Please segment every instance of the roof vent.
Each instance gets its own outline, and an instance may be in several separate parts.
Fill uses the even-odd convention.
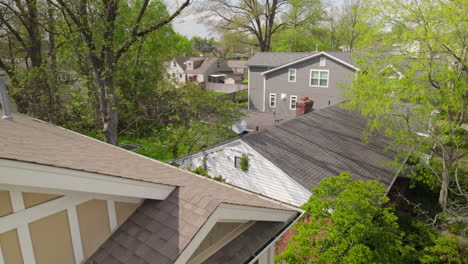
[[[2,118],[6,120],[10,120],[12,119],[12,115],[9,108],[8,95],[7,97],[6,87],[3,76],[4,76],[4,72],[0,72],[0,98],[3,111],[3,116]]]
[[[131,151],[135,151],[141,148],[142,147],[134,144],[126,143],[127,144],[120,145],[120,147],[126,150]]]

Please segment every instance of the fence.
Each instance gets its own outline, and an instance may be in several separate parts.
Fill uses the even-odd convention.
[[[206,84],[206,88],[207,90],[211,90],[216,92],[231,93],[236,92],[247,89],[247,85],[239,84],[233,84],[217,83],[207,82]]]

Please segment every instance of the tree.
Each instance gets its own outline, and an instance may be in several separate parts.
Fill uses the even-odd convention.
[[[203,5],[203,11],[208,10],[207,15],[203,17],[203,20],[210,24],[218,31],[232,31],[240,33],[247,37],[253,35],[257,42],[247,44],[252,44],[258,47],[262,52],[271,50],[272,37],[277,33],[295,24],[296,26],[307,21],[311,16],[311,10],[315,10],[314,4],[320,1],[315,0],[262,0],[244,0],[240,1],[226,0],[208,0],[205,7]],[[281,15],[288,12],[288,10],[295,10],[294,16],[290,17]],[[210,19],[210,17],[216,17],[216,19]]]
[[[0,68],[6,72],[11,81],[9,91],[16,103],[19,112],[29,114],[42,119],[57,122],[59,118],[61,107],[60,99],[57,95],[58,87],[56,54],[57,50],[56,39],[57,33],[54,22],[57,18],[53,6],[47,5],[45,1],[35,0],[16,1],[6,0],[0,0],[0,29],[6,49],[0,61]]]
[[[108,143],[117,144],[118,130],[118,103],[115,84],[115,80],[116,66],[121,58],[137,41],[155,31],[160,29],[168,24],[176,17],[190,4],[190,0],[184,1],[173,14],[164,16],[156,21],[146,19],[145,14],[149,5],[161,4],[160,2],[147,0],[137,1],[132,4],[139,9],[131,28],[125,32],[115,32],[119,25],[117,24],[120,7],[125,4],[117,0],[106,0],[101,2],[93,1],[48,0],[64,12],[80,34],[85,45],[87,55],[93,74],[98,93],[101,116],[104,125],[103,132]]]
[[[370,130],[382,130],[395,140],[393,146],[403,146],[406,151],[411,150],[411,154],[419,158],[437,179],[439,183],[439,204],[448,216],[449,221],[466,221],[466,211],[468,207],[466,187],[466,176],[459,168],[461,159],[466,155],[467,145],[467,131],[462,127],[466,120],[466,110],[468,95],[467,83],[468,73],[467,52],[468,28],[466,24],[466,13],[468,6],[465,1],[457,0],[453,1],[435,0],[408,1],[380,0],[366,3],[368,10],[368,19],[374,19],[380,32],[380,49],[373,49],[360,55],[358,63],[361,69],[357,78],[347,94],[350,99],[347,103],[349,108],[358,110],[370,118]],[[368,47],[373,47],[373,40]],[[394,28],[390,33],[390,26]]]
[[[170,103],[173,110],[176,110],[169,116],[168,125],[155,132],[162,136],[164,145],[168,146],[172,153],[175,159],[181,154],[188,154],[194,151],[208,146],[210,141],[216,141],[211,143],[219,143],[215,140],[230,138],[234,133],[231,129],[232,124],[240,119],[242,114],[235,104],[229,101],[224,101],[215,93],[211,91],[205,91],[200,86],[193,83],[190,83],[183,87],[172,90],[177,94]]]
[[[295,233],[287,245],[286,250],[276,257],[276,261],[285,261],[288,263],[401,263],[405,250],[401,240],[401,235],[397,222],[397,218],[386,205],[389,199],[385,196],[386,190],[378,181],[353,181],[348,172],[343,172],[339,176],[326,179],[321,182],[317,188],[313,189],[309,201],[302,206],[306,213],[304,219],[293,227]]]
[[[216,47],[215,46],[216,42],[214,38],[210,38],[210,39],[197,36],[193,36],[190,40],[191,46],[192,44],[192,49],[196,50],[197,51],[204,52],[206,53],[214,51]]]

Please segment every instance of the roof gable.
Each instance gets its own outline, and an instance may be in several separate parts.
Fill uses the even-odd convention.
[[[354,65],[351,61],[350,57],[348,53],[336,53],[335,51],[335,55],[339,55],[339,57],[335,56],[332,55],[327,52],[318,52],[290,62],[262,73],[262,75],[266,75],[267,74],[296,64],[299,63],[318,57],[323,56],[325,56],[336,61],[341,64],[346,66],[356,71],[360,69]]]

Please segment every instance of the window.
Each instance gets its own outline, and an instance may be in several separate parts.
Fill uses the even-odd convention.
[[[181,74],[179,74],[179,78],[182,78],[184,76]]]
[[[241,157],[235,156],[234,159],[234,166],[235,168],[239,168],[240,170],[241,166]]]
[[[296,82],[296,69],[289,69],[288,80],[290,82]]]
[[[310,86],[327,87],[328,87],[328,84],[329,74],[328,70],[311,70],[310,81]]]
[[[297,96],[293,95],[291,95],[290,98],[290,110],[296,110],[297,98]]]
[[[325,65],[326,67],[326,57],[322,56],[321,58],[320,56],[320,66],[324,67]]]
[[[276,107],[276,94],[274,93],[270,93],[270,104],[269,102],[270,107]]]

